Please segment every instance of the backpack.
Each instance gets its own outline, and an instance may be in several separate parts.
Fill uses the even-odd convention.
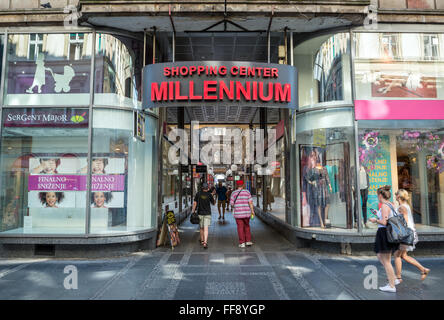
[[[388,242],[396,244],[413,245],[415,237],[413,229],[408,228],[407,223],[402,215],[397,213],[391,204],[387,204],[393,212],[393,216],[388,219],[386,229]]]

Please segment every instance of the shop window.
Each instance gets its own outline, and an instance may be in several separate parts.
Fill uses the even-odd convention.
[[[2,233],[21,234],[80,234],[85,233],[86,193],[86,175],[82,173],[82,168],[87,164],[88,128],[89,117],[87,109],[53,108],[55,109],[42,108],[8,109],[3,109],[0,167],[1,171],[0,209],[0,229]],[[97,217],[96,223],[106,223],[106,217]]]
[[[141,76],[143,64],[143,42],[125,37],[120,37],[98,33],[96,40],[96,49],[95,72],[96,76],[95,89],[95,104],[98,105],[141,107]]]
[[[348,103],[352,104],[351,91],[350,50],[350,38],[348,33],[340,33],[333,35],[321,36],[304,42],[294,48],[295,60],[295,65],[298,69],[299,99],[299,104],[301,108],[315,106],[321,104]]]
[[[369,178],[368,193],[368,198],[363,211],[365,215],[370,216],[370,208],[378,209],[378,203],[376,189],[383,185],[392,185],[392,194],[401,188],[408,192],[414,220],[418,231],[432,231],[437,228],[444,228],[444,199],[442,195],[444,188],[444,138],[443,129],[444,121],[377,121],[359,121],[359,156],[361,168],[366,172]]]
[[[394,59],[400,57],[398,39],[398,35],[396,34],[381,34],[381,47],[380,45],[381,53],[380,52],[381,56],[382,57],[386,59]]]
[[[356,196],[354,184],[355,179],[354,144],[353,124],[351,111],[347,109],[334,109],[336,110],[308,112],[298,115],[296,127],[297,132],[296,141],[296,149],[298,168],[296,183],[298,215],[295,220],[300,227],[319,228],[348,229],[357,228]]]
[[[91,209],[91,233],[113,233],[148,229],[155,226],[154,218],[157,214],[157,185],[152,181],[157,181],[157,167],[156,134],[157,122],[149,117],[145,118],[145,141],[134,136],[133,130],[134,120],[134,113],[130,111],[103,109],[95,109],[94,113],[92,161],[91,193],[89,197]],[[93,223],[94,219],[101,216],[106,216],[106,224],[98,225]]]
[[[424,35],[424,58],[429,60],[433,60],[438,59],[439,55],[439,37],[436,35]]]
[[[8,48],[5,95],[5,105],[64,105],[89,105],[89,96],[91,65],[91,52],[92,34],[10,34],[8,38]],[[76,40],[75,50],[71,43],[73,36]],[[71,98],[67,99],[68,94]]]
[[[438,49],[443,38],[443,34],[400,33],[396,34],[374,33],[356,33],[354,41],[356,54],[354,60],[356,100],[378,100],[429,99],[442,100],[444,96],[444,88],[442,87],[444,66],[442,52]]]
[[[70,60],[79,60],[81,57],[83,49],[84,43],[84,34],[78,33],[72,33],[74,34],[70,34],[69,45],[69,52],[68,57],[69,55]]]
[[[43,34],[31,34],[30,37],[28,53],[28,59],[31,60],[36,60],[39,54],[43,52]]]

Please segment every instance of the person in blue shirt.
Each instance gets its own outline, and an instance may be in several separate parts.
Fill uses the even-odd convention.
[[[226,194],[228,190],[227,189],[225,186],[223,186],[221,181],[219,181],[218,186],[216,189],[217,200],[217,204],[219,216],[218,218],[220,221],[221,217],[223,221],[225,221],[225,217],[224,219],[226,204],[227,196]],[[222,207],[222,217],[221,214],[221,205]]]

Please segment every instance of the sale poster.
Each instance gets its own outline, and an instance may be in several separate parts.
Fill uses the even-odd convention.
[[[28,208],[84,208],[86,204],[87,176],[86,174],[88,169],[86,156],[80,156],[72,154],[67,155],[47,154],[29,157],[28,196]],[[103,155],[92,158],[91,171],[91,189],[90,204],[92,208],[125,208],[126,175],[125,164],[125,157],[111,157]]]
[[[388,135],[381,135],[377,130],[360,135],[360,147],[359,145],[360,160],[361,164],[366,168],[369,175],[369,183],[367,207],[367,216],[370,217],[370,208],[378,210],[379,200],[378,202],[377,192],[378,188],[387,185],[392,185],[390,151],[390,139]]]

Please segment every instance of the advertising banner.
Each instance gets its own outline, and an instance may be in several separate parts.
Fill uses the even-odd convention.
[[[65,154],[39,154],[29,158],[28,193],[28,207],[33,209],[52,208],[84,208],[86,204],[87,176],[87,163],[86,156],[78,154],[71,154],[68,156]],[[92,208],[124,208],[125,204],[126,180],[125,157],[101,155],[92,158],[92,169],[90,202]]]
[[[360,136],[360,162],[366,169],[369,175],[369,183],[367,207],[367,216],[370,217],[370,208],[378,210],[379,201],[377,195],[377,189],[386,185],[392,185],[390,153],[390,140],[388,135],[381,135],[376,131],[368,132]]]

